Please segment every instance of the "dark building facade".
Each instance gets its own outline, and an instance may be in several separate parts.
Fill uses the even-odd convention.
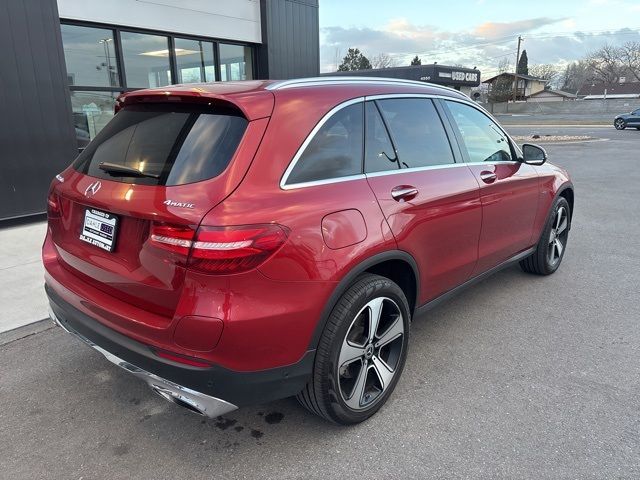
[[[51,179],[71,162],[77,154],[111,119],[116,97],[124,91],[183,83],[272,78],[283,79],[319,75],[319,45],[318,0],[230,0],[202,1],[198,9],[187,8],[180,0],[164,0],[158,4],[133,0],[5,0],[0,3],[0,38],[4,50],[0,58],[0,92],[3,108],[0,133],[0,220],[37,214],[46,211],[46,195]]]
[[[377,77],[395,78],[439,84],[460,90],[468,94],[472,87],[478,87],[480,84],[480,71],[476,69],[472,69],[460,67],[435,64],[407,66],[377,69],[328,73],[324,75],[372,76]]]

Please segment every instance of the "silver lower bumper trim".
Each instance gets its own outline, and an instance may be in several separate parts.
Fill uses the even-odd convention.
[[[64,330],[78,338],[103,355],[106,359],[146,382],[153,391],[165,399],[199,414],[212,418],[225,414],[238,408],[234,405],[221,399],[204,394],[174,383],[142,369],[126,361],[107,351],[80,334],[68,328],[61,323],[51,308],[49,308],[49,317]]]

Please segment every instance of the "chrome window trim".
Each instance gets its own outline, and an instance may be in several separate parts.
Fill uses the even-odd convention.
[[[390,175],[394,175],[404,173],[408,173],[424,171],[443,169],[453,168],[467,166],[468,164],[460,162],[461,163],[455,163],[439,165],[432,165],[419,167],[415,167],[393,170],[388,170],[377,172],[365,173],[366,178],[374,177],[378,177]]]
[[[343,177],[339,177],[328,179],[305,182],[303,182],[281,186],[282,190],[291,190],[301,188],[323,185],[358,180],[366,178],[366,175],[362,174],[356,174]]]
[[[320,128],[336,113],[347,106],[372,100],[378,100],[398,98],[415,98],[440,99],[454,101],[468,105],[484,114],[497,125],[500,130],[510,141],[518,153],[521,154],[520,148],[494,117],[482,107],[471,100],[443,95],[411,93],[400,93],[396,94],[382,94],[358,97],[339,104],[325,114],[312,130],[298,150],[280,180],[280,189],[289,190],[362,179],[369,177],[376,177],[406,173],[456,167],[467,165],[490,165],[522,163],[518,160],[486,162],[458,162],[450,164],[436,165],[368,173],[363,173],[355,175],[291,184],[286,183],[287,179],[308,145],[313,139]],[[295,82],[294,80],[280,83]],[[349,78],[362,78],[360,77],[345,77]]]
[[[355,175],[320,180],[287,184],[287,181],[289,176],[309,144],[313,139],[317,133],[330,118],[339,111],[349,106],[359,103],[364,103],[364,97],[358,97],[346,101],[337,105],[324,115],[311,131],[297,151],[289,165],[280,180],[280,188],[284,190],[320,185],[326,183],[336,183],[336,181],[346,181],[340,179],[353,179],[349,177],[363,176],[362,172]]]

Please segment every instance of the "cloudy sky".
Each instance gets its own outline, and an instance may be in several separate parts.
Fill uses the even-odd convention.
[[[453,0],[449,1],[417,0],[320,0],[321,72],[334,71],[349,47],[358,47],[370,58],[382,53],[388,54],[400,65],[407,65],[414,55],[420,55],[423,64],[437,62],[481,68],[484,77],[495,73],[499,62],[507,57],[513,66],[516,57],[517,37],[520,33],[525,40],[523,46],[527,51],[530,65],[536,63],[564,63],[577,59],[606,43],[619,44],[629,41],[640,41],[640,0],[536,0],[521,2],[489,0]]]

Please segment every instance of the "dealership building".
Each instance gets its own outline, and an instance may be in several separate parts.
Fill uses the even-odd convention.
[[[434,63],[434,64],[393,67],[377,69],[361,70],[355,73],[359,76],[365,76],[394,78],[439,84],[445,86],[461,91],[471,97],[471,89],[480,85],[480,80],[481,72],[475,68],[471,69],[457,66],[450,66]],[[342,71],[340,72],[334,72],[326,75],[354,75],[354,72]]]
[[[49,183],[105,125],[113,115],[115,99],[121,92],[142,88],[159,87],[180,83],[317,76],[319,72],[319,41],[318,0],[1,0],[0,5],[0,38],[3,49],[0,66],[2,112],[0,134],[0,219],[14,218],[43,212]]]

